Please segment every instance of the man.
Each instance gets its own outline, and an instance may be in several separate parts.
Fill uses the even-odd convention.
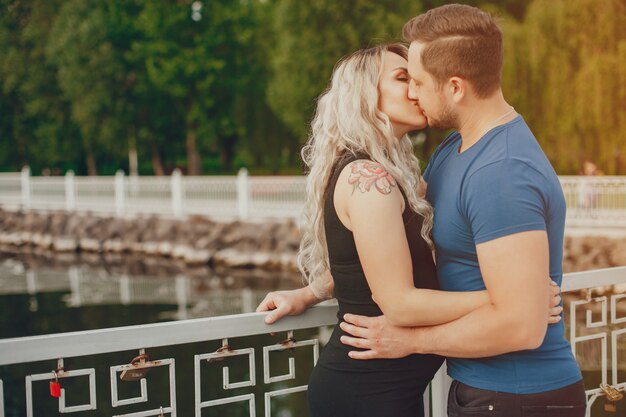
[[[383,316],[374,318],[345,315],[341,328],[355,337],[344,337],[342,342],[365,350],[350,352],[353,359],[391,358],[416,353],[433,353],[447,356],[448,374],[454,379],[449,395],[448,416],[493,415],[512,417],[529,415],[538,416],[585,416],[585,395],[580,372],[564,334],[563,322],[547,327],[546,301],[549,297],[544,278],[549,274],[559,285],[562,278],[562,250],[565,214],[565,202],[557,176],[525,122],[504,99],[500,85],[503,55],[501,32],[492,18],[481,10],[465,5],[448,5],[433,9],[408,21],[402,33],[410,44],[408,70],[411,78],[410,95],[418,101],[432,127],[455,130],[436,150],[424,174],[428,186],[425,194],[435,209],[433,234],[441,290],[458,291],[488,290],[492,302],[453,322],[433,327],[401,328],[387,325]]]

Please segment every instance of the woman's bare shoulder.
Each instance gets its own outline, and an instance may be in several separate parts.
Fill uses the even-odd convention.
[[[386,195],[391,194],[395,187],[397,189],[397,182],[380,163],[366,159],[358,159],[347,164],[343,169],[339,177],[338,182],[343,186],[340,188],[349,189],[353,193],[358,191],[361,193],[368,193],[372,191],[376,191],[381,194]]]

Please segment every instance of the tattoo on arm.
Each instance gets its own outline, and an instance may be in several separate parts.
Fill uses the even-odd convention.
[[[353,193],[357,188],[363,193],[368,192],[371,188],[373,184],[379,192],[383,194],[390,194],[392,190],[396,185],[395,179],[385,170],[383,166],[378,163],[367,161],[357,161],[351,164],[351,171],[348,180],[349,184],[354,186]]]

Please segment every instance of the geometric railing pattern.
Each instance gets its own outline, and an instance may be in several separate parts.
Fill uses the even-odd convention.
[[[314,365],[319,355],[319,343],[317,339],[295,341],[293,330],[316,328],[336,323],[336,306],[331,304],[314,308],[301,317],[290,317],[271,327],[263,323],[263,313],[254,313],[117,328],[0,340],[0,366],[57,359],[56,369],[25,376],[26,392],[26,417],[41,417],[33,414],[33,385],[58,381],[61,386],[58,398],[58,413],[72,413],[88,410],[98,410],[96,399],[96,372],[95,368],[66,370],[67,359],[135,349],[141,357],[146,354],[146,348],[218,340],[222,340],[222,347],[216,351],[197,354],[193,356],[194,368],[193,375],[184,375],[194,380],[195,415],[200,417],[203,409],[238,402],[248,402],[249,416],[256,416],[256,405],[262,401],[266,417],[272,416],[273,399],[295,393],[306,391],[307,385],[302,385],[281,389],[266,390],[260,399],[253,393],[208,400],[203,397],[211,389],[202,378],[202,367],[222,367],[222,387],[226,396],[232,390],[257,386],[256,361],[261,360],[263,367],[263,384],[294,380],[296,376],[296,360],[292,353],[297,350],[310,350]],[[109,366],[110,394],[110,405],[113,409],[113,417],[177,416],[176,377],[175,358],[158,358],[154,357],[135,363]],[[229,346],[229,339],[271,332],[287,334],[287,338],[281,342],[265,346],[260,351],[253,348],[234,349]],[[158,408],[148,407],[142,411],[126,412],[127,406],[134,405],[135,409],[143,403],[147,403],[149,383],[167,384],[170,398],[158,398],[162,403]],[[87,399],[72,398],[73,406],[66,405],[66,391],[63,385],[70,378],[83,378],[89,393]],[[242,357],[248,362],[248,377],[243,380],[235,380],[230,372],[227,358]],[[137,385],[139,395],[123,397],[119,392],[120,379],[128,380]],[[167,369],[168,380],[146,378],[147,371],[159,367]],[[0,379],[0,417],[5,415],[3,383]],[[285,361],[279,370],[271,369],[277,362]],[[286,352],[273,360],[269,359],[275,352]],[[124,372],[134,373],[127,379]]]
[[[598,399],[602,399],[608,412],[616,410],[618,404],[611,404],[606,398],[606,392],[599,386],[611,387],[623,393],[626,389],[626,318],[626,267],[599,270],[568,274],[562,289],[565,294],[575,291],[584,293],[583,299],[573,299],[570,303],[569,310],[565,317],[569,326],[569,339],[574,354],[583,370],[593,369],[600,374],[600,383],[593,386],[586,382],[587,404],[587,416],[592,416],[591,410]],[[619,406],[624,413],[626,400],[621,400]],[[613,289],[605,294],[607,288]]]
[[[584,326],[571,326],[569,339],[575,356],[580,347],[587,342],[600,341],[600,361],[601,383],[609,385],[621,391],[626,391],[626,371],[624,378],[620,378],[620,362],[624,368],[626,353],[626,347],[619,347],[619,342],[626,346],[626,328],[618,326],[626,322],[626,308],[619,308],[620,305],[626,306],[626,294],[612,294],[608,296],[602,296],[592,297],[592,289],[588,289],[586,299],[572,301],[570,305],[570,316],[572,324],[579,322],[578,315],[581,311],[585,311]],[[607,394],[598,386],[587,390],[587,396],[588,410],[592,407],[597,400]],[[600,317],[594,319],[594,313]]]

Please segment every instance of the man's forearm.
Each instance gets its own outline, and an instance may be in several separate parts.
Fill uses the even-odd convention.
[[[539,325],[547,327],[547,323],[535,323],[529,322],[528,317],[520,317],[510,313],[498,311],[492,303],[478,309],[455,321],[437,326],[418,328],[414,328],[412,333],[413,337],[414,349],[416,353],[433,353],[449,357],[464,358],[476,358],[493,356],[509,352],[536,348],[541,344],[543,337],[537,329]]]

